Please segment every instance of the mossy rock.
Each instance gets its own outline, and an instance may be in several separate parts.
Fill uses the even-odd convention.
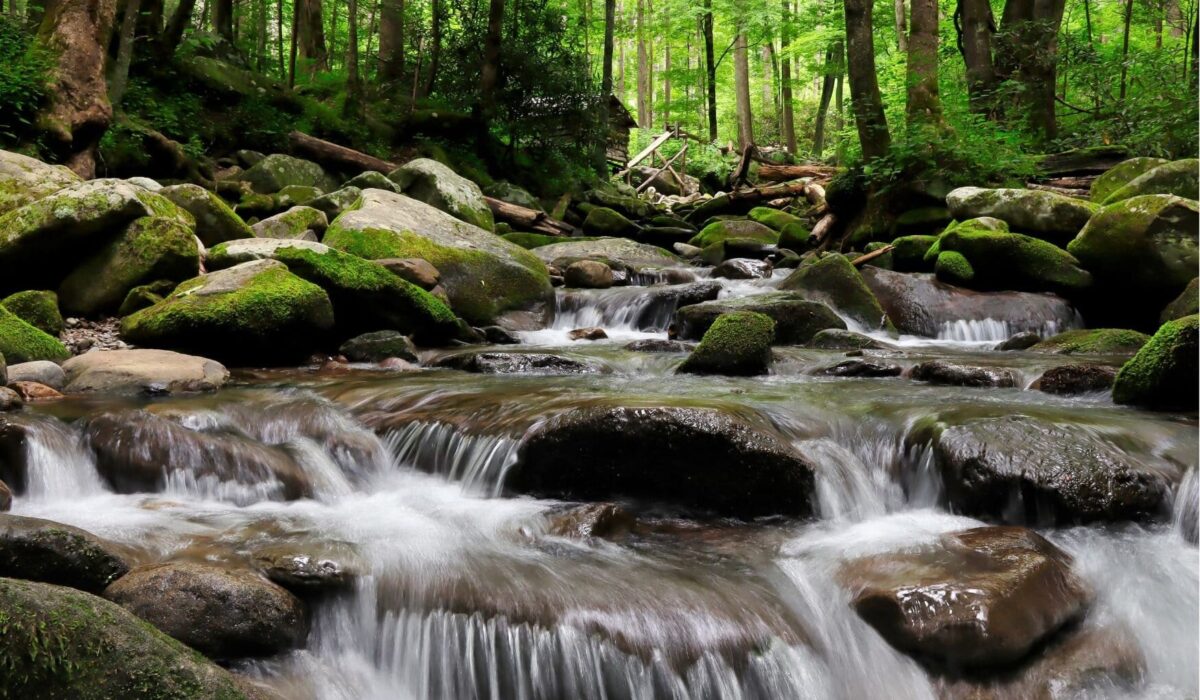
[[[225,241],[254,237],[250,228],[221,197],[197,185],[191,184],[181,184],[162,188],[159,193],[192,215],[195,221],[195,233],[206,246],[212,246]]]
[[[883,329],[894,333],[895,329],[877,299],[867,286],[860,273],[845,256],[838,254],[828,254],[809,264],[802,265],[788,276],[779,286],[780,291],[797,291],[807,299],[824,303],[867,330]]]
[[[131,223],[125,230],[67,276],[57,290],[63,307],[71,314],[91,316],[104,312],[115,311],[133,287],[160,279],[182,281],[198,275],[200,268],[200,252],[191,228],[175,219],[159,217],[144,217]]]
[[[970,287],[975,277],[975,272],[969,261],[960,252],[946,250],[940,253],[935,262],[934,271],[939,279],[958,286]]]
[[[775,244],[779,243],[780,233],[758,222],[747,220],[728,220],[715,222],[706,226],[687,243],[702,248],[731,239],[748,239],[768,244]]]
[[[315,187],[323,192],[331,191],[337,188],[337,183],[317,163],[283,154],[271,154],[243,172],[239,179],[249,183],[254,192],[269,195],[279,192],[289,186]]]
[[[1200,313],[1200,290],[1197,278],[1193,278],[1181,294],[1166,306],[1160,316],[1160,322],[1164,323],[1187,316]]]
[[[324,212],[308,206],[295,206],[285,211],[255,223],[252,228],[257,238],[275,239],[308,240],[317,241],[327,228],[328,220]]]
[[[215,246],[209,250],[206,259],[206,268],[211,271],[224,269],[243,263],[255,260],[275,259],[278,250],[285,247],[309,250],[319,253],[331,251],[330,247],[320,243],[304,240],[264,238],[255,238],[228,242]]]
[[[800,293],[780,291],[742,297],[721,299],[688,305],[679,309],[671,326],[671,336],[686,340],[700,339],[721,314],[743,311],[753,311],[767,315],[776,322],[775,343],[783,345],[800,345],[809,342],[818,332],[828,329],[846,329],[846,322],[825,304],[805,299]]]
[[[254,193],[243,194],[235,209],[236,215],[247,218],[263,218],[271,216],[278,211],[274,196]]]
[[[638,232],[640,227],[615,210],[605,207],[598,206],[591,208],[583,222],[582,228],[588,235],[598,237],[609,236],[613,237],[632,236]]]
[[[177,282],[169,280],[158,280],[147,284],[136,286],[128,292],[117,312],[118,317],[124,317],[142,309],[152,306],[160,302],[176,288]]]
[[[334,313],[329,297],[322,288],[291,273],[283,263],[272,260],[258,260],[184,281],[164,301],[123,318],[120,335],[127,341],[141,346],[170,349],[232,363],[282,364],[299,359],[320,345],[334,326]]]
[[[431,206],[408,197],[379,190],[365,190],[358,208],[344,213],[331,223],[323,241],[327,245],[367,259],[400,258],[422,258],[438,269],[453,310],[474,326],[491,325],[497,316],[507,311],[529,308],[553,300],[553,292],[545,264],[530,252],[493,234],[459,220]]]
[[[1200,199],[1200,160],[1194,158],[1174,161],[1156,166],[1139,175],[1107,196],[1102,202],[1106,206],[1129,198],[1152,194],[1177,196],[1192,200]]]
[[[717,374],[740,376],[751,376],[767,373],[771,360],[771,347],[774,339],[775,321],[766,314],[745,311],[721,314],[704,334],[698,346],[677,370],[682,373]]]
[[[348,337],[375,330],[393,330],[412,335],[422,344],[440,344],[459,336],[461,322],[443,302],[419,287],[402,279],[379,264],[336,250],[320,253],[305,249],[285,246],[276,251],[275,259],[285,264],[291,272],[323,288],[332,302],[339,334]]]
[[[1006,222],[1011,228],[1049,240],[1064,243],[1076,235],[1099,209],[1096,204],[1047,191],[1020,189],[990,189],[974,187],[963,187],[954,190],[948,194],[946,200],[950,213],[957,219],[969,219],[981,217],[992,217]]]
[[[1133,330],[1105,328],[1107,329],[1079,329],[1063,332],[1031,346],[1030,351],[1059,354],[1133,355],[1150,339],[1147,335]]]
[[[554,236],[543,234],[524,232],[515,232],[500,236],[505,240],[528,250],[563,242],[567,240],[574,242],[598,240],[598,237],[590,237],[584,236],[565,239],[560,236]]]
[[[0,215],[35,201],[70,185],[80,182],[79,176],[64,166],[47,164],[34,158],[8,151],[0,150]]]
[[[483,190],[487,195],[505,202],[536,211],[545,211],[538,199],[525,189],[505,180],[500,180],[490,184]]]
[[[0,306],[2,306],[22,320],[49,335],[56,337],[63,331],[64,321],[59,309],[58,298],[55,292],[46,290],[27,290],[13,294],[0,301]]]
[[[273,195],[278,209],[288,209],[297,206],[306,205],[313,200],[325,194],[325,191],[317,187],[301,185],[288,185],[277,192]]]
[[[788,225],[797,224],[803,225],[803,220],[798,217],[781,210],[770,207],[760,207],[752,208],[748,213],[749,219],[782,233]]]
[[[343,212],[352,208],[361,197],[362,191],[359,187],[348,186],[306,202],[306,206],[323,212],[326,216],[327,220],[331,220]]]
[[[1193,315],[1164,323],[1149,341],[1119,371],[1113,386],[1113,399],[1116,403],[1136,405],[1154,409],[1194,411],[1197,407],[1197,387],[1200,382],[1198,370],[1198,316]]]
[[[571,262],[579,260],[598,260],[606,263],[615,269],[670,266],[678,262],[678,258],[664,249],[654,245],[639,243],[623,238],[594,238],[586,240],[578,238],[569,238],[553,244],[536,248],[534,254],[543,261],[564,270]]]
[[[941,264],[948,281],[980,290],[1009,290],[1058,293],[1067,295],[1078,294],[1092,285],[1092,277],[1071,254],[1046,241],[1022,234],[993,230],[991,221],[969,220],[948,228],[927,251],[926,260],[936,252],[935,262],[946,252],[956,252],[969,263],[970,277],[963,277],[969,271],[953,255]]]
[[[1090,198],[1093,202],[1100,203],[1134,179],[1147,171],[1171,161],[1165,159],[1149,157],[1139,157],[1126,160],[1105,172],[1092,182],[1090,189]]]
[[[609,208],[617,211],[627,218],[634,220],[648,219],[660,213],[651,203],[639,197],[626,195],[609,189],[597,188],[585,192],[582,197],[582,201]]]
[[[354,187],[361,190],[372,189],[380,189],[395,193],[400,193],[399,187],[384,174],[376,171],[365,171],[347,180],[343,185],[344,188]]]
[[[405,195],[435,207],[461,220],[490,232],[494,231],[495,223],[491,209],[487,204],[479,185],[459,175],[446,165],[428,158],[418,158],[388,174],[388,178],[396,183]]]
[[[52,698],[80,700],[107,700],[113,698],[137,698],[141,700],[244,700],[248,698],[233,675],[119,606],[94,595],[55,585],[0,578],[0,656],[5,662],[4,674],[0,674],[0,696],[16,698]]]
[[[339,352],[353,362],[378,362],[390,358],[397,358],[416,363],[419,359],[412,341],[402,333],[392,330],[382,330],[366,333],[349,339],[339,347]]]
[[[780,236],[778,242],[779,247],[798,252],[802,252],[808,249],[810,245],[810,241],[811,231],[802,221],[786,224],[780,232]]]
[[[70,357],[70,353],[58,339],[27,323],[0,304],[0,353],[9,365],[40,360],[60,362]]]
[[[890,270],[894,267],[892,252],[890,249],[861,264],[865,266],[871,266]],[[891,244],[883,242],[874,242],[867,245],[864,250],[863,255],[870,254],[883,249],[888,248]],[[856,258],[856,254],[851,253],[850,258]]]
[[[937,240],[938,236],[928,235],[912,235],[898,237],[892,241],[893,249],[891,253],[892,269],[899,272],[927,272],[932,271],[933,267],[925,258],[926,254]]]
[[[934,207],[922,207],[905,211],[896,218],[892,227],[891,233],[896,236],[917,235],[928,235],[940,233],[953,219],[947,207]]]

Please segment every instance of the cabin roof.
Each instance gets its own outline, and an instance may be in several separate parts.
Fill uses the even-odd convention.
[[[617,96],[610,94],[609,99],[609,116],[610,126],[621,128],[633,128],[637,126],[637,122],[633,118],[629,111]]]

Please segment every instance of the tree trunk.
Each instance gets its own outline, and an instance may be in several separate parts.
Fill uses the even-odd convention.
[[[311,75],[328,69],[328,58],[324,33],[322,0],[295,0],[300,9],[298,40],[299,46],[299,55],[309,62],[309,70]]]
[[[783,0],[783,10],[781,28],[781,50],[782,56],[780,70],[780,88],[782,108],[782,121],[781,126],[784,143],[789,153],[794,155],[797,151],[797,146],[794,121],[791,68],[792,60],[788,51],[791,41],[791,19],[790,6],[791,0]]]
[[[215,3],[213,9],[213,23],[215,31],[218,35],[231,43],[234,43],[233,22],[233,0],[213,0]]]
[[[960,0],[962,29],[961,38],[961,46],[965,67],[970,107],[976,113],[987,114],[993,111],[992,99],[996,83],[996,78],[992,60],[992,35],[995,27],[989,0]]]
[[[716,72],[713,24],[712,0],[704,0],[705,13],[703,17],[703,27],[706,63],[707,83],[707,107],[709,140],[713,142],[717,140]]]
[[[431,41],[428,74],[423,93],[426,97],[431,95],[435,89],[440,60],[442,37],[442,0],[431,0]]]
[[[404,65],[404,0],[381,0],[380,11],[379,49],[380,57],[380,80],[385,83],[392,83],[400,80]]]
[[[813,152],[816,157],[821,157],[824,147],[827,117],[829,105],[834,93],[835,83],[840,73],[840,57],[843,52],[842,43],[839,39],[827,50],[824,65],[824,73],[817,114],[815,119]]]
[[[346,61],[347,81],[347,95],[344,107],[344,114],[349,117],[359,117],[362,112],[362,88],[359,70],[358,39],[358,7],[357,0],[348,0]]]
[[[1057,40],[1066,0],[1034,0],[1034,20],[1032,24],[1032,42],[1024,71],[1026,77],[1025,91],[1029,99],[1029,114],[1031,130],[1045,143],[1054,139],[1057,135],[1055,88],[1057,81]]]
[[[734,51],[735,91],[739,146],[743,152],[754,143],[753,124],[749,88],[748,50],[746,32],[740,27],[735,40]]]
[[[636,103],[637,121],[639,128],[646,129],[650,127],[649,99],[650,84],[647,49],[645,35],[645,0],[637,0],[636,13],[637,69],[637,96]]]
[[[111,67],[108,82],[108,96],[110,104],[115,108],[120,104],[127,85],[129,69],[132,61],[135,33],[140,7],[140,0],[126,0],[118,41],[118,46],[116,58]]]
[[[663,98],[663,124],[668,127],[670,123],[671,87],[671,58],[670,43],[669,39],[664,39],[663,85],[664,83]],[[668,18],[663,36],[670,37],[670,24]]]
[[[1128,56],[1129,50],[1133,4],[1133,0],[1125,0],[1125,6],[1123,28],[1123,37],[1120,79],[1119,90],[1119,101],[1123,103],[1126,97],[1127,91]]]
[[[328,31],[324,33],[328,38],[328,66],[332,71],[338,59],[337,43],[338,35],[338,16],[340,4],[339,0],[334,0],[331,4],[332,6],[330,14],[331,19]]]
[[[905,54],[908,50],[907,24],[906,15],[905,0],[894,0],[894,24],[898,51]]]
[[[926,124],[940,122],[941,112],[938,93],[938,0],[910,0],[911,20],[907,66],[907,93],[906,114],[909,127],[921,123]]]
[[[115,18],[115,0],[48,0],[39,33],[40,42],[54,52],[55,62],[52,72],[48,103],[42,112],[41,121],[49,126],[47,132],[48,144],[65,164],[82,177],[90,178],[95,175],[97,146],[112,119],[112,107],[108,100],[105,73],[106,52]]]
[[[770,120],[767,115],[774,115],[775,131],[778,132],[778,104],[774,97],[774,82],[771,68],[773,51],[772,44],[769,40],[761,47],[760,56],[763,70],[762,91],[762,103],[761,112],[765,123],[770,124]]]
[[[266,73],[267,67],[267,43],[268,19],[267,0],[251,0],[254,2],[256,27],[255,43],[256,47],[256,67],[259,72]]]
[[[288,77],[289,87],[295,87],[296,70],[299,42],[299,25],[302,12],[301,5],[302,0],[293,0],[293,9],[292,24],[290,36]]]
[[[871,160],[885,155],[890,147],[890,136],[876,74],[872,30],[872,0],[844,0],[848,68],[852,106],[863,155],[866,160]]]
[[[481,116],[486,124],[494,116],[496,104],[496,92],[498,88],[500,75],[500,59],[504,11],[504,0],[490,0],[487,30],[485,38],[483,62],[481,70],[480,95]]]
[[[160,44],[160,52],[163,57],[171,57],[181,42],[184,33],[190,23],[196,0],[181,0],[169,20]]]
[[[282,79],[287,77],[286,63],[284,43],[283,0],[276,0],[276,27],[277,35],[276,40],[278,60],[278,66],[279,74]]]

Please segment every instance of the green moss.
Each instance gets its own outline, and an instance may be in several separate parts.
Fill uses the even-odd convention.
[[[739,376],[762,374],[766,372],[771,360],[771,348],[775,334],[775,321],[765,314],[747,311],[720,314],[706,332],[699,345],[680,367],[679,372],[706,374],[723,374]]]
[[[1175,410],[1195,410],[1197,406],[1197,386],[1200,381],[1197,362],[1198,344],[1198,316],[1192,315],[1163,324],[1151,339],[1119,371],[1113,386],[1113,398],[1116,403],[1137,405],[1151,408]]]
[[[952,284],[961,285],[968,285],[975,278],[975,271],[966,257],[955,251],[944,251],[939,254],[935,263],[935,272],[939,278]]]
[[[1134,354],[1149,340],[1149,336],[1136,331],[1123,329],[1078,329],[1064,332],[1042,341],[1031,347],[1030,351],[1060,354]]]
[[[687,243],[697,247],[703,248],[732,239],[747,239],[767,244],[777,244],[779,240],[779,233],[757,222],[745,220],[729,220],[714,222],[706,226]]]
[[[0,305],[7,309],[22,320],[49,335],[57,337],[63,330],[64,322],[58,307],[58,297],[53,291],[35,290],[28,290],[13,294],[0,301]]]
[[[802,221],[796,221],[786,225],[781,229],[778,243],[779,247],[788,249],[799,252],[809,249],[811,232],[808,228]]]
[[[970,288],[1067,293],[1077,293],[1089,287],[1092,281],[1091,275],[1080,267],[1074,256],[1052,244],[1034,237],[995,229],[995,220],[980,218],[948,227],[926,254],[925,261],[936,251],[938,262],[947,251],[958,253],[969,262],[972,273],[969,277],[956,276],[960,284],[970,280]],[[958,260],[952,257],[942,266],[948,276],[967,271]]]
[[[929,235],[913,235],[898,237],[892,241],[893,249],[891,254],[894,270],[902,272],[928,272],[934,268],[930,263],[936,261],[936,254],[931,261],[926,261],[926,255],[930,248],[936,244],[937,236]]]
[[[37,360],[46,360],[60,362],[70,357],[70,353],[58,339],[47,334],[22,320],[6,308],[0,307],[0,353],[10,365]]]
[[[1176,195],[1193,201],[1200,197],[1200,161],[1194,158],[1175,161],[1154,167],[1137,176],[1105,198],[1102,203],[1108,205],[1133,197],[1152,194]]]
[[[800,292],[808,299],[823,302],[868,330],[882,329],[894,332],[894,328],[877,299],[867,286],[860,273],[844,255],[829,254],[807,264],[803,264],[779,285],[779,290]]]
[[[1103,202],[1113,193],[1137,177],[1149,170],[1169,162],[1165,159],[1145,157],[1138,157],[1129,159],[1108,170],[1092,182],[1090,189],[1090,197],[1093,202]]]
[[[278,210],[274,197],[268,194],[249,193],[244,195],[235,208],[235,213],[241,217],[257,217],[261,218],[269,216]]]
[[[583,230],[590,235],[599,237],[608,236],[620,237],[634,235],[638,230],[638,226],[622,215],[611,208],[597,206],[592,208],[588,213],[582,225]]]
[[[1197,278],[1193,278],[1181,294],[1165,307],[1160,317],[1160,324],[1200,312],[1200,290]]]
[[[923,207],[902,212],[895,220],[892,230],[893,234],[907,234],[928,235],[941,231],[951,220],[950,212],[944,207]]]
[[[169,280],[158,280],[151,283],[134,287],[127,294],[117,312],[117,316],[124,317],[142,309],[147,308],[160,302],[176,288],[176,282]]]
[[[751,220],[762,224],[774,230],[782,233],[788,225],[797,224],[803,225],[803,221],[798,217],[781,210],[769,207],[755,207],[748,212],[748,216]]]

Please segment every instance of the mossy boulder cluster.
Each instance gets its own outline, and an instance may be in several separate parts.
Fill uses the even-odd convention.
[[[978,218],[950,225],[927,250],[924,257],[926,263],[932,262],[939,277],[951,283],[975,289],[990,290],[1012,289],[1021,291],[1052,292],[1069,295],[1080,292],[1091,285],[1092,277],[1072,255],[1052,243],[1030,236],[1009,232],[1007,223],[993,218]]]

